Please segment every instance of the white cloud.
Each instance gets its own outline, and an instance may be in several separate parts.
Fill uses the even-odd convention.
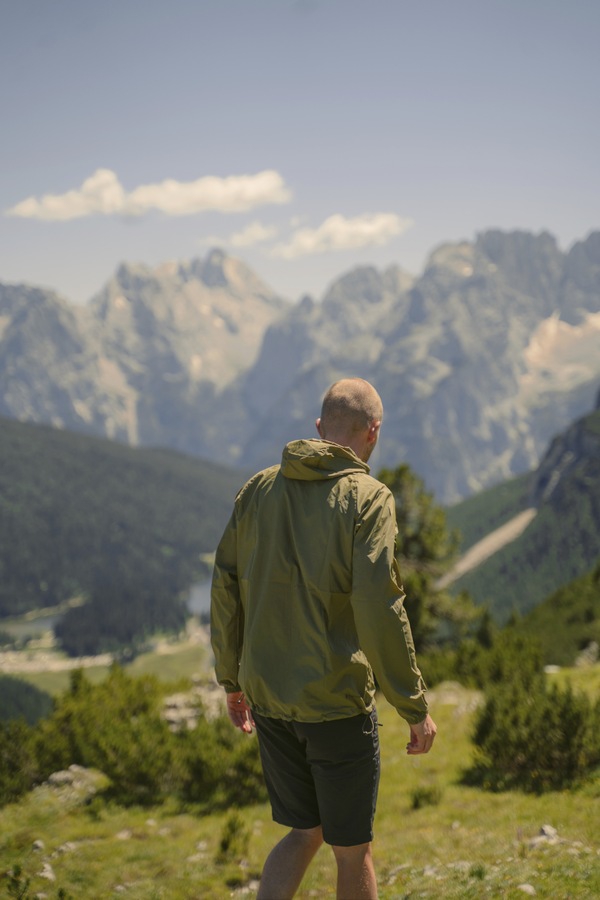
[[[355,249],[366,246],[385,244],[395,236],[405,233],[413,224],[412,220],[402,218],[392,213],[375,213],[349,218],[336,214],[329,217],[317,229],[305,228],[297,230],[287,243],[282,243],[273,248],[272,255],[287,259],[292,259],[302,256],[340,250]]]
[[[9,215],[27,218],[61,221],[92,215],[97,213],[107,215],[122,211],[125,198],[125,193],[115,173],[107,169],[98,169],[76,190],[71,190],[61,195],[46,194],[40,199],[29,197],[7,211]]]
[[[266,226],[255,220],[244,229],[231,235],[228,242],[235,247],[245,247],[255,245],[269,240],[276,236],[278,230],[273,226]]]
[[[170,179],[156,184],[142,185],[127,194],[113,171],[99,168],[94,174],[84,181],[80,188],[58,195],[47,194],[40,198],[30,197],[20,202],[7,211],[7,215],[53,221],[64,221],[97,214],[107,215],[116,214],[140,216],[151,210],[158,210],[169,216],[188,215],[205,211],[238,212],[247,211],[262,205],[289,202],[291,193],[279,173],[273,170],[266,170],[253,175],[228,176],[224,178],[209,176],[190,182],[180,182]]]

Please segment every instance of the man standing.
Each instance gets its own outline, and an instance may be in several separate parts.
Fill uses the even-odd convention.
[[[379,778],[379,749],[374,676],[387,699],[410,726],[409,755],[429,752],[437,729],[428,712],[425,688],[417,663],[394,551],[396,528],[394,499],[388,488],[370,476],[367,462],[377,442],[383,413],[380,397],[370,383],[354,377],[337,382],[328,389],[316,427],[321,439],[292,441],[285,447],[281,465],[269,468],[252,477],[237,495],[234,511],[217,550],[212,589],[211,632],[218,681],[227,691],[227,710],[233,724],[248,734],[256,726],[265,780],[275,821],[292,829],[267,857],[258,894],[259,900],[283,900],[294,895],[313,856],[323,841],[332,846],[338,868],[337,897],[349,900],[378,897],[371,851],[372,831]]]

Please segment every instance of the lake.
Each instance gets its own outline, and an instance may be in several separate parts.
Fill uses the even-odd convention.
[[[207,580],[193,585],[190,591],[187,603],[189,609],[193,614],[198,615],[209,612],[210,606],[210,597],[211,581]]]

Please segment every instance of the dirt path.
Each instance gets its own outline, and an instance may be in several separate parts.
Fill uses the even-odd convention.
[[[536,508],[528,508],[472,546],[459,560],[453,568],[437,582],[437,587],[442,589],[455,581],[467,572],[475,568],[502,548],[518,538],[525,530],[537,513]]]

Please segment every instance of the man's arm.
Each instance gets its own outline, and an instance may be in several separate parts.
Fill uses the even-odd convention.
[[[437,728],[428,714],[428,704],[425,696],[426,688],[417,664],[410,624],[404,606],[404,594],[394,553],[394,542],[396,530],[394,501],[389,489],[383,487],[375,494],[361,514],[356,529],[354,543],[352,604],[359,641],[376,675],[380,687],[388,700],[411,727],[411,738],[406,750],[412,754],[427,752],[431,746]]]
[[[215,671],[217,680],[225,689],[227,693],[239,693],[241,689],[238,682],[239,659],[243,633],[243,613],[240,598],[237,570],[236,512],[234,510],[217,549],[211,589],[211,611],[210,615],[211,643],[215,658]]]

